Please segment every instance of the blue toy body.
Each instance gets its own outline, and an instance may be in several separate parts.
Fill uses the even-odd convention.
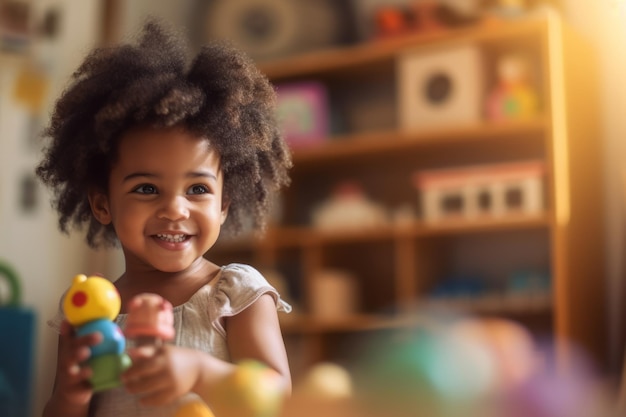
[[[107,319],[98,319],[85,324],[76,329],[77,336],[81,336],[96,332],[102,333],[103,338],[102,342],[97,345],[91,347],[91,353],[92,357],[108,354],[121,354],[124,352],[126,342],[123,334],[118,325]]]

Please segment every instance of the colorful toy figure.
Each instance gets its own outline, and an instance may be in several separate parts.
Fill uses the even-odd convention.
[[[538,94],[535,88],[530,81],[530,63],[524,56],[515,54],[509,54],[500,58],[497,67],[497,74],[498,78],[497,83],[489,94],[487,99],[486,108],[486,113],[489,120],[495,121],[524,119],[529,117],[534,116],[538,113]]]
[[[159,345],[174,338],[175,332],[173,325],[173,307],[169,302],[157,294],[147,293],[142,293],[132,298],[128,305],[128,314],[124,332],[128,340],[133,342],[135,346],[144,345]]]
[[[107,279],[96,276],[87,276],[80,274],[74,277],[72,285],[64,296],[63,307],[64,313],[69,323],[75,328],[77,336],[98,332],[102,334],[103,340],[98,344],[91,347],[91,355],[88,362],[93,371],[93,375],[90,380],[94,391],[106,390],[120,385],[120,375],[130,364],[130,359],[124,352],[126,343],[123,333],[114,321],[120,311],[121,301],[119,294],[113,284]]]

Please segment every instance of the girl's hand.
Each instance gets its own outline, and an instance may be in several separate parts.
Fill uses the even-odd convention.
[[[58,400],[64,404],[70,406],[81,406],[88,405],[91,399],[93,392],[89,380],[92,374],[92,370],[84,363],[90,356],[90,347],[102,342],[102,335],[99,333],[94,333],[80,337],[76,337],[74,329],[67,321],[62,321],[61,328],[57,364],[57,370],[55,382],[55,394]]]
[[[128,392],[139,396],[141,404],[147,406],[162,406],[170,403],[191,391],[199,378],[202,353],[195,350],[168,345],[156,348],[147,346],[131,349],[128,353],[132,360],[132,365],[122,376],[122,380]]]

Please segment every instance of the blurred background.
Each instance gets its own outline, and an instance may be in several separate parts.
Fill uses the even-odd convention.
[[[188,37],[193,52],[211,39],[227,38],[249,53],[277,88],[280,120],[294,156],[293,185],[277,199],[267,236],[223,237],[208,257],[217,262],[247,262],[261,269],[294,307],[294,313],[281,319],[295,378],[323,360],[344,364],[372,337],[396,335],[412,328],[423,311],[444,311],[471,317],[500,317],[521,324],[536,340],[550,344],[555,363],[567,368],[580,350],[604,379],[619,387],[624,354],[624,229],[625,88],[626,1],[612,0],[181,0],[0,0],[0,276],[0,356],[0,397],[16,390],[28,398],[31,415],[39,415],[52,387],[57,337],[45,323],[56,311],[60,295],[76,273],[101,273],[114,280],[123,268],[118,251],[89,251],[81,234],[61,235],[46,192],[33,174],[41,152],[40,132],[47,125],[51,107],[88,50],[132,38],[149,15],[168,21]],[[27,370],[12,377],[8,362]]]

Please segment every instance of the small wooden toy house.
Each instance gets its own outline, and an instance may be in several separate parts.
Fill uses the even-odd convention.
[[[422,215],[425,222],[433,222],[453,218],[469,220],[488,217],[498,217],[520,215],[537,215],[544,209],[543,186],[544,166],[541,161],[527,161],[521,162],[475,166],[451,169],[420,171],[415,174],[414,183],[420,194]]]

